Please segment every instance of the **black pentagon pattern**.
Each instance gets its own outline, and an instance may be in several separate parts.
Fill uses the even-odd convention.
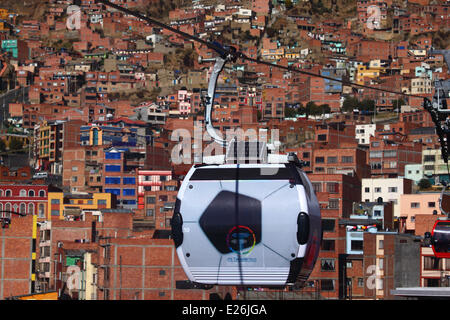
[[[217,250],[223,254],[233,252],[233,245],[230,245],[230,233],[234,231],[242,232],[244,239],[246,230],[250,230],[250,237],[239,246],[241,250],[260,243],[261,239],[261,225],[262,221],[261,202],[254,198],[228,191],[221,191],[211,202],[200,218],[199,223],[203,231]],[[235,209],[237,206],[238,210]],[[236,237],[235,233],[233,236]]]

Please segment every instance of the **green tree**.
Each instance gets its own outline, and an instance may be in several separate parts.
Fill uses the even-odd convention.
[[[318,109],[319,111],[322,116],[331,112],[331,109],[328,104],[323,104],[318,107]]]
[[[431,187],[431,183],[428,179],[422,178],[424,179],[421,179],[418,183],[419,188],[422,190],[427,189]]]
[[[297,113],[297,110],[295,108],[289,107],[285,107],[285,117],[288,118],[292,118],[296,117]]]
[[[317,105],[312,101],[311,101],[306,104],[305,109],[306,118],[309,118],[310,115],[317,115]]]
[[[364,99],[359,105],[359,110],[364,111],[374,110],[375,106],[375,101],[370,99]]]
[[[354,97],[349,96],[347,97],[346,97],[343,103],[342,110],[345,111],[353,111],[353,110],[358,108],[358,106],[359,100]]]

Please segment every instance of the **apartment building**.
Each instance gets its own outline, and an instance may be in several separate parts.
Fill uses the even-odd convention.
[[[345,175],[331,174],[309,174],[308,177],[310,178],[321,208],[322,220],[323,238],[320,251],[319,256],[313,271],[310,276],[307,286],[315,286],[322,297],[333,299],[338,299],[340,296],[340,263],[340,254],[345,253],[346,247],[345,237],[346,233],[345,227],[339,224],[340,219],[349,217],[352,212],[353,202],[360,202],[360,181],[355,177]]]
[[[409,179],[403,178],[364,178],[361,182],[361,200],[364,202],[377,202],[381,198],[381,202],[393,202],[393,207],[394,217],[400,217],[400,199],[401,195],[407,194],[411,194],[413,190],[413,181]]]
[[[376,136],[370,139],[369,156],[368,161],[371,168],[371,173],[373,177],[395,178],[399,176],[403,176],[406,165],[414,163],[421,163],[422,151],[422,147],[420,143],[409,142],[405,141],[405,136],[399,133],[390,133],[376,132]]]
[[[48,185],[30,184],[9,184],[7,185],[0,185],[0,211],[10,212],[14,212],[21,215],[37,215],[40,221],[46,218],[47,206],[49,187]],[[49,190],[52,190],[51,186]]]
[[[44,121],[34,126],[34,145],[33,150],[36,162],[34,167],[42,171],[47,171],[53,174],[61,175],[62,171],[63,153],[65,149],[78,146],[80,139],[80,128],[83,122],[78,120],[72,120],[70,121]]]
[[[10,297],[34,293],[37,289],[36,282],[36,254],[37,232],[37,215],[27,214],[23,216],[16,214],[8,214],[3,211],[0,215],[2,222],[2,226],[0,230],[0,246],[1,250],[0,261],[0,299],[3,300]]]
[[[450,259],[436,258],[431,247],[422,246],[420,249],[420,287],[450,287]]]
[[[81,215],[82,210],[91,210],[110,209],[116,207],[116,195],[109,193],[75,193],[53,192],[48,192],[47,213],[47,220],[52,221],[58,220],[75,219]]]
[[[370,142],[370,138],[375,136],[375,132],[377,128],[377,124],[356,124],[355,129],[355,139],[357,140],[358,144],[363,145],[369,146]]]
[[[399,231],[402,232],[414,233],[416,228],[416,215],[440,215],[439,203],[440,193],[438,192],[428,192],[430,193],[406,194],[400,195],[399,203],[400,217],[400,227]]]
[[[79,221],[52,221],[50,226],[45,226],[42,245],[49,248],[42,251],[46,253],[40,260],[44,264],[48,263],[42,274],[43,287],[55,288],[58,292],[68,294],[72,299],[85,300],[95,299],[100,300],[206,300],[212,298],[212,294],[219,294],[223,298],[227,292],[234,298],[236,297],[235,289],[231,287],[215,287],[205,290],[201,290],[190,288],[185,274],[177,258],[173,241],[164,236],[161,232],[153,231],[133,233],[133,214],[131,210],[100,210],[100,216],[86,211]]]
[[[341,148],[323,147],[308,149],[298,148],[298,154],[306,161],[310,161],[308,166],[304,169],[308,171],[310,170],[317,174],[344,174],[353,176],[361,179],[370,177],[370,169],[366,162],[366,151],[359,148],[353,148],[349,144],[346,148],[343,144]]]
[[[364,235],[364,244],[363,265],[365,266],[364,275],[365,290],[363,296],[367,299],[379,299],[384,300],[395,299],[390,290],[402,287],[415,287],[419,286],[420,281],[420,252],[421,242],[419,238],[414,236],[393,232],[380,232],[374,233],[366,232]]]

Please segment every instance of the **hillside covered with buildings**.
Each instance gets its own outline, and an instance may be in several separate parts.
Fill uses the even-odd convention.
[[[0,233],[0,300],[51,292],[81,300],[208,300],[216,297],[238,299],[396,299],[391,290],[404,287],[450,287],[450,260],[434,258],[431,248],[421,240],[442,215],[438,203],[443,181],[450,181],[433,120],[423,106],[423,97],[446,105],[450,98],[450,2],[441,0],[315,0],[309,1],[291,0],[203,1],[115,0],[116,4],[144,13],[190,35],[235,47],[249,57],[306,71],[302,73],[239,60],[225,68],[219,77],[212,116],[214,127],[224,132],[241,128],[270,136],[276,130],[281,153],[293,152],[306,163],[304,168],[319,200],[322,216],[323,238],[319,257],[305,289],[282,289],[227,287],[196,288],[189,283],[177,258],[171,235],[171,220],[180,183],[192,164],[201,162],[201,154],[209,140],[191,144],[181,163],[172,160],[180,129],[194,137],[198,127],[204,128],[204,97],[214,63],[200,61],[215,57],[216,53],[205,46],[91,0],[77,0],[78,17],[67,9],[75,3],[62,0],[30,1],[0,1],[0,207],[2,226]],[[373,275],[368,266],[377,265],[375,286],[366,285]],[[367,8],[376,7],[376,15]]]

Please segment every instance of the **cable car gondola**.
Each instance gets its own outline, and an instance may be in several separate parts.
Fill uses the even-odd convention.
[[[225,141],[217,134],[212,126],[211,116],[217,78],[228,58],[221,56],[216,59],[209,84],[206,102],[205,117],[206,129],[214,141],[227,148],[226,155],[204,158],[204,163],[191,168],[184,179],[178,193],[172,222],[172,236],[174,240],[178,257],[184,270],[191,282],[209,285],[284,286],[288,284],[302,286],[313,269],[319,251],[322,234],[319,204],[310,181],[302,169],[302,163],[295,154],[283,155],[270,154],[267,145],[261,142],[235,141]],[[244,163],[238,161],[238,149],[244,150]],[[250,163],[251,150],[255,151],[255,163]]]
[[[445,193],[447,187],[447,183],[443,181],[443,190],[440,197],[439,202],[440,207],[442,214],[447,215],[447,217],[436,220],[431,233],[431,244],[434,255],[438,258],[450,258],[450,199],[450,195]]]

